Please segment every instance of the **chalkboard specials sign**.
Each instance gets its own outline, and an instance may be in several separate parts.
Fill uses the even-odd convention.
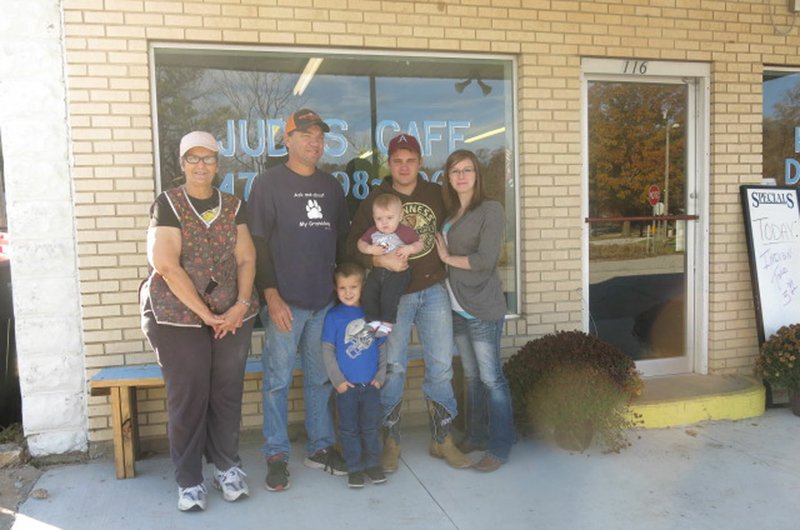
[[[800,194],[797,188],[772,186],[740,186],[747,241],[759,339],[761,344],[784,325],[800,323]]]

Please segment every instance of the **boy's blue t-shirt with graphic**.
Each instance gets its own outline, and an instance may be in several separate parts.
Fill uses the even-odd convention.
[[[322,341],[334,344],[337,363],[343,375],[349,382],[366,384],[372,381],[378,369],[379,355],[379,347],[386,337],[376,339],[367,326],[365,321],[363,308],[339,304],[328,311],[324,322]]]

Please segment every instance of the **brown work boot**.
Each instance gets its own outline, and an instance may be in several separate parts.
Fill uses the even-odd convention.
[[[389,436],[384,439],[383,450],[381,456],[381,465],[385,473],[391,473],[396,472],[399,466],[400,448],[398,440],[393,437]]]
[[[470,442],[466,440],[456,443],[456,447],[463,453],[466,454],[478,451],[486,451],[487,447],[484,445],[477,445]]]
[[[450,433],[450,427],[453,418],[442,405],[432,400],[428,400],[427,405],[429,413],[430,424],[432,440],[430,445],[429,452],[433,457],[445,459],[449,466],[456,468],[467,468],[472,465],[472,461],[457,448]]]
[[[460,469],[472,467],[472,460],[461,452],[455,445],[450,434],[447,434],[441,443],[433,439],[430,446],[429,453],[436,458],[445,459],[449,466]]]
[[[472,466],[477,470],[483,472],[491,472],[495,471],[500,468],[504,464],[501,460],[494,456],[487,453],[477,462]]]

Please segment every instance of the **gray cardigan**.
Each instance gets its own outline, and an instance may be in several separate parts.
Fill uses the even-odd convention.
[[[449,282],[456,299],[467,312],[482,320],[498,320],[504,318],[506,310],[506,304],[498,269],[498,265],[505,227],[505,216],[503,207],[498,201],[486,200],[464,215],[453,224],[447,234],[448,250],[452,256],[467,256],[471,270],[448,267]]]

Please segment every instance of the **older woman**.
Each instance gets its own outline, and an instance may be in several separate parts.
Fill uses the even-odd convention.
[[[218,165],[218,147],[213,135],[197,130],[184,136],[180,143],[180,164],[185,177],[185,185],[162,192],[151,206],[151,221],[147,236],[148,262],[152,272],[141,288],[142,328],[157,356],[166,384],[170,450],[179,491],[178,508],[183,511],[204,510],[206,505],[202,458],[213,464],[213,485],[222,491],[225,500],[234,501],[249,494],[238,454],[244,371],[258,299],[253,287],[255,271],[255,252],[240,199],[212,187]]]
[[[442,189],[447,214],[442,233],[437,235],[437,250],[441,259],[448,267],[448,283],[453,311],[454,339],[460,355],[467,385],[468,418],[466,437],[459,446],[464,453],[486,448],[486,453],[473,467],[480,471],[489,472],[494,471],[507,461],[514,438],[510,391],[501,367],[500,348],[506,305],[498,270],[498,266],[505,221],[504,209],[498,201],[485,199],[482,179],[477,158],[471,151],[457,150],[448,157],[445,168],[446,180]]]

